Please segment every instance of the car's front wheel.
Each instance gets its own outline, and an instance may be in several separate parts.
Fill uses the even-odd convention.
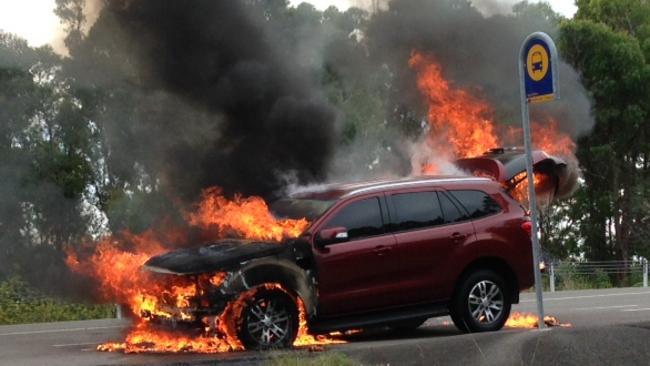
[[[293,298],[284,291],[277,289],[267,289],[263,288],[256,292],[253,298],[246,302],[241,314],[242,319],[238,331],[238,337],[246,349],[257,349],[284,348],[292,345],[297,335],[299,324],[297,307]]]
[[[450,307],[450,314],[456,326],[464,332],[472,332],[493,331],[501,329],[509,317],[511,306],[511,297],[508,286],[501,275],[491,270],[480,270],[472,273],[462,279]]]

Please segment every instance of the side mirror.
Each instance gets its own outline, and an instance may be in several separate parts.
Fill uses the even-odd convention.
[[[316,246],[322,248],[328,245],[336,243],[347,242],[349,239],[347,228],[343,227],[335,227],[333,228],[323,229],[317,234],[315,238],[315,242]]]

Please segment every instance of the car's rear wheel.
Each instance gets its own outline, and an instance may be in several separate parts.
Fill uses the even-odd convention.
[[[450,307],[450,314],[455,325],[464,332],[472,332],[493,331],[501,329],[509,317],[511,306],[511,296],[509,288],[501,275],[491,270],[478,270],[464,277],[461,281]]]
[[[297,307],[294,299],[285,292],[277,289],[260,289],[251,300],[246,302],[241,314],[242,319],[238,331],[238,337],[247,350],[255,349],[286,348],[292,345],[296,337],[299,324]]]

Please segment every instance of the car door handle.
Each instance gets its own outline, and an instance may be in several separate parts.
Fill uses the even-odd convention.
[[[456,232],[457,233],[453,233],[450,238],[451,238],[452,241],[456,243],[463,241],[466,237],[467,236],[460,233]]]
[[[379,256],[382,256],[391,251],[391,248],[389,247],[382,246],[378,246],[372,251],[375,253]]]

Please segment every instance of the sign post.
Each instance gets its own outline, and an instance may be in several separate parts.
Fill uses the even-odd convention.
[[[540,249],[538,233],[539,227],[538,223],[537,206],[535,191],[529,113],[529,104],[548,102],[559,98],[558,74],[557,69],[558,64],[556,47],[552,39],[545,32],[535,32],[527,37],[521,46],[518,63],[520,80],[522,122],[526,160],[526,170],[528,179],[528,193],[532,227],[531,232],[535,286],[537,302],[538,318],[538,329],[544,329],[544,315],[540,263]]]

